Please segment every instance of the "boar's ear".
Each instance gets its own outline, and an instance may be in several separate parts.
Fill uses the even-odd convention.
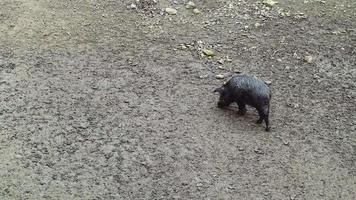
[[[216,93],[217,91],[220,95],[224,90],[224,88],[222,87],[218,87],[220,88],[217,88],[212,92]]]

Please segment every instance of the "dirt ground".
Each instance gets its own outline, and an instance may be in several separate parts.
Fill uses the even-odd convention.
[[[200,14],[184,7],[187,1],[141,0],[79,0],[0,0],[0,199],[254,199],[351,199],[356,198],[356,0],[308,0],[304,1],[280,0],[271,7],[258,0],[196,0],[195,4]],[[258,114],[250,107],[246,116],[237,116],[235,108],[221,110],[216,107],[218,95],[211,92],[235,72],[249,73],[272,83],[271,132],[267,133],[262,125],[255,125]],[[215,54],[212,58],[202,54],[203,47],[213,49]],[[176,8],[177,12],[174,16],[165,12],[166,7]],[[217,74],[224,75],[225,79],[216,79]]]

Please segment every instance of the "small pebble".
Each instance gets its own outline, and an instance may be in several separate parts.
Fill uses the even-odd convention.
[[[272,83],[272,81],[266,81],[264,82],[268,85],[271,85]]]
[[[350,87],[346,84],[341,84],[341,87],[345,89],[348,89]]]
[[[203,75],[199,76],[200,79],[204,79],[208,77],[208,75]]]
[[[187,46],[183,44],[181,44],[181,49],[187,49]]]
[[[313,59],[314,58],[310,55],[308,55],[304,57],[304,61],[308,63],[312,63]]]
[[[218,79],[222,79],[226,77],[225,76],[221,74],[220,74],[216,75],[217,80]]]
[[[356,130],[356,125],[355,125],[351,127],[351,130],[354,131]]]
[[[293,108],[298,108],[299,106],[299,104],[295,103],[287,103],[287,106]]]
[[[261,24],[257,22],[253,25],[257,28],[261,26]]]
[[[173,15],[177,14],[177,10],[172,8],[166,8],[165,10],[168,14]]]
[[[262,3],[268,6],[273,6],[278,3],[278,2],[271,0],[263,0],[263,2]]]
[[[17,154],[15,156],[16,159],[21,159],[23,157],[21,155]]]
[[[132,3],[130,6],[131,9],[136,9],[137,8],[136,4]]]
[[[202,187],[204,185],[201,183],[197,183],[196,186],[198,187]]]
[[[233,186],[228,186],[228,189],[232,190],[236,188]]]
[[[224,60],[222,59],[220,59],[217,61],[219,64],[223,64],[224,62]]]
[[[194,2],[190,1],[186,4],[185,8],[186,7],[188,9],[192,9],[196,7]]]
[[[195,8],[194,10],[193,8],[193,13],[198,14],[202,13],[201,12],[199,9]]]
[[[202,49],[202,52],[207,56],[214,56],[215,55],[213,50],[207,48],[203,48],[205,49]]]
[[[258,148],[254,150],[256,152],[254,153],[260,154],[264,154],[262,150]]]

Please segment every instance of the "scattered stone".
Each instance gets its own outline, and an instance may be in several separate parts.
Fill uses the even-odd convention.
[[[299,106],[299,104],[295,103],[287,103],[287,106],[293,108],[298,108]]]
[[[233,59],[229,58],[229,56],[226,56],[226,61],[228,62],[232,62],[232,60]]]
[[[278,58],[277,60],[278,62],[282,62],[282,59]]]
[[[17,154],[15,156],[16,159],[21,159],[23,157],[21,155]]]
[[[310,55],[308,55],[304,57],[304,61],[308,63],[312,63],[313,59],[314,58]]]
[[[263,0],[263,2],[262,3],[268,6],[272,6],[271,7],[278,3],[278,2],[271,0]]]
[[[354,131],[356,130],[356,125],[352,125],[354,126],[351,126],[351,130]]]
[[[213,50],[205,48],[201,50],[203,51],[202,52],[207,56],[214,56],[215,55]]]
[[[208,75],[203,75],[199,76],[200,79],[204,79],[208,77]]]
[[[219,65],[218,68],[222,70],[224,69],[223,66]]]
[[[264,82],[268,85],[271,85],[272,83],[273,82],[268,80]]]
[[[345,89],[348,89],[350,87],[346,84],[341,84],[341,87]]]
[[[180,199],[182,198],[178,195],[177,195],[173,196],[173,198],[174,200],[179,199]]]
[[[195,8],[194,10],[193,8],[193,13],[198,14],[202,13],[201,12],[199,9]]]
[[[258,148],[254,150],[256,152],[254,153],[260,154],[264,154],[264,152],[260,149]]]
[[[116,148],[112,145],[105,145],[107,146],[103,146],[102,149],[103,153],[107,155],[108,154],[112,153],[115,149]]]
[[[198,187],[202,187],[204,185],[201,183],[197,183],[196,186]]]
[[[137,8],[136,4],[132,3],[130,6],[131,9],[136,9]]]
[[[172,8],[166,8],[165,10],[168,14],[173,15],[177,14],[177,10]]]
[[[224,59],[220,59],[216,61],[219,63],[220,64],[224,64]]]
[[[261,26],[261,24],[257,22],[253,25],[257,28]]]
[[[287,146],[289,145],[289,141],[284,141],[283,144]]]
[[[235,189],[235,187],[233,186],[228,186],[228,189],[231,190]]]
[[[194,2],[190,1],[186,4],[185,8],[186,7],[188,9],[192,9],[196,7]]]
[[[240,151],[244,151],[244,148],[243,147],[239,147],[238,150]]]
[[[84,129],[88,128],[90,124],[88,123],[90,122],[83,122],[79,124],[79,127]]]
[[[180,45],[181,49],[187,49],[187,46],[184,44],[182,44]]]
[[[218,79],[222,79],[226,77],[222,74],[220,74],[216,75],[217,80]]]

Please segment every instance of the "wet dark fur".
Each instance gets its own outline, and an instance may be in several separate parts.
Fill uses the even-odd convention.
[[[235,75],[226,83],[221,87],[214,90],[214,92],[217,92],[221,95],[217,104],[219,108],[223,108],[229,106],[231,103],[236,102],[239,108],[238,114],[242,115],[246,113],[246,105],[256,108],[259,114],[259,118],[256,123],[261,124],[264,120],[266,124],[266,131],[270,131],[269,120],[269,113],[270,105],[271,93],[267,85],[262,81],[247,75]]]

